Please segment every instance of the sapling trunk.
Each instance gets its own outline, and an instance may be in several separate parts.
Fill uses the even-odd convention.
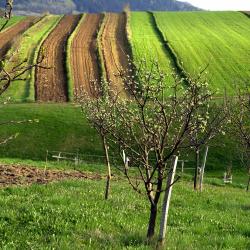
[[[105,136],[102,136],[104,152],[105,152],[105,157],[107,168],[107,177],[105,193],[105,199],[107,200],[109,196],[110,188],[111,172],[110,162],[109,157],[108,147]]]
[[[198,148],[197,147],[195,154],[195,161],[196,163],[194,177],[194,190],[197,190],[198,188],[198,183],[199,167],[199,153],[200,153]]]
[[[155,229],[157,214],[157,204],[151,204],[150,212],[150,216],[148,226],[147,236],[148,240],[151,240],[153,237],[155,233]]]
[[[249,174],[248,172],[249,176],[246,190],[248,193],[250,186],[250,167],[249,170]]]

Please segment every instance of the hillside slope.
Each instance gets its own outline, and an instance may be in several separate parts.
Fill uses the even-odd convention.
[[[90,0],[20,0],[15,2],[14,11],[19,14],[26,14],[41,13],[49,11],[50,13],[57,14],[71,13],[75,11],[82,12],[101,12],[105,11],[114,12],[118,12],[122,11],[125,6],[129,5],[132,10],[159,10],[163,11],[168,10],[173,10],[177,11],[186,10],[195,10],[196,8],[191,5],[187,3],[180,2],[175,0],[136,0],[138,1],[130,0],[100,0],[96,1]],[[2,2],[0,6],[3,7],[4,3]]]

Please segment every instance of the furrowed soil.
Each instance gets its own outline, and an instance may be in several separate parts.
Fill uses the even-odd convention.
[[[83,22],[80,25],[79,29],[72,42],[71,49],[71,66],[73,77],[75,95],[79,94],[81,90],[86,91],[90,96],[94,96],[95,91],[91,85],[91,82],[98,80],[100,80],[100,76],[98,64],[97,51],[97,33],[101,24],[103,18],[103,14],[87,14],[84,18]]]
[[[54,170],[40,169],[36,168],[17,165],[0,165],[0,188],[15,185],[21,185],[42,184],[46,184],[51,182],[63,180],[68,179],[87,179],[98,180],[102,178],[99,174],[86,173],[79,171],[64,171]]]
[[[23,33],[37,21],[38,21],[39,18],[33,17],[27,17],[27,18],[23,20],[11,27],[4,31],[0,33],[0,59],[1,59],[5,56],[7,52],[10,48],[12,44],[13,42],[14,44],[15,39]]]
[[[80,15],[67,15],[69,16],[64,16],[57,26],[55,28],[49,35],[41,47],[39,54],[39,59],[44,55],[44,59],[41,65],[48,68],[38,67],[36,71],[36,100],[43,102],[64,102],[68,101],[67,77],[66,72],[66,67],[65,63],[66,59],[66,46],[68,38],[73,31],[77,25],[81,17]]]
[[[106,73],[107,80],[111,82],[111,86],[115,89],[113,90],[126,94],[123,86],[123,82],[120,76],[120,72],[128,69],[128,59],[127,55],[129,55],[128,48],[128,43],[126,35],[126,15],[122,14],[108,13],[105,19],[106,21],[101,39],[103,57]]]

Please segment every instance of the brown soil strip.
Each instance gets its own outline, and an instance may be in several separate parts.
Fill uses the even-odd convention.
[[[123,71],[128,69],[128,59],[127,55],[129,55],[128,44],[126,34],[126,16],[123,12],[122,14],[108,13],[106,16],[106,21],[101,40],[102,48],[107,80],[111,82],[112,87],[117,91],[126,94],[124,89],[122,80],[119,73]]]
[[[37,18],[33,17],[27,17],[27,18],[21,21],[13,26],[9,28],[5,31],[2,31],[0,34],[0,59],[1,59],[5,56],[7,52],[10,48],[15,39],[23,33],[36,22]]]
[[[95,91],[91,88],[91,82],[98,80],[100,80],[100,76],[99,71],[97,53],[97,33],[101,24],[103,18],[103,14],[86,14],[83,21],[80,26],[79,29],[72,42],[71,49],[71,66],[73,78],[75,95],[80,94],[81,90],[86,91],[90,96],[94,96]]]
[[[98,174],[90,173],[86,173],[79,171],[69,171],[49,170],[45,170],[32,167],[21,166],[17,165],[0,165],[0,187],[6,187],[16,185],[21,185],[42,184],[46,184],[51,182],[64,180],[69,179],[82,179],[101,180],[101,176]]]
[[[41,58],[42,54],[45,57],[41,66],[49,67],[51,68],[37,68],[36,73],[36,100],[44,102],[50,101],[55,102],[64,102],[68,101],[67,77],[66,72],[66,46],[68,38],[73,31],[77,25],[80,19],[81,15],[67,15],[69,16],[64,16],[57,26],[55,28],[49,35],[41,47],[39,57]]]

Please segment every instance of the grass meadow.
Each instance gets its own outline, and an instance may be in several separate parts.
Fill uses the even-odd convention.
[[[155,242],[148,246],[145,240],[148,217],[148,201],[142,196],[134,192],[123,177],[115,175],[112,184],[111,198],[106,202],[104,199],[105,180],[93,181],[87,180],[77,181],[71,180],[39,186],[35,185],[28,187],[12,187],[0,189],[0,249],[7,249],[144,249],[155,249]],[[200,193],[192,191],[191,177],[187,174],[181,181],[174,186],[171,205],[170,209],[166,249],[185,249],[189,250],[202,249],[231,249],[244,250],[250,248],[250,235],[249,224],[250,200],[249,195],[241,188],[230,186],[209,185],[209,178],[205,178],[206,183],[204,192]],[[103,166],[86,167],[88,171],[104,173]],[[217,178],[217,182],[223,182]],[[156,226],[159,227],[159,219]]]
[[[44,17],[34,25],[30,28],[20,37],[16,40],[13,46],[8,53],[11,54],[17,50],[18,50],[18,55],[16,55],[12,63],[8,64],[10,68],[26,60],[28,65],[36,63],[38,50],[41,44],[44,40],[52,28],[56,25],[60,18],[60,16],[53,16],[49,15]],[[34,78],[34,70],[30,70],[25,73],[22,77],[27,79],[23,80],[20,80],[13,82],[6,92],[0,97],[5,99],[10,97],[12,101],[19,102],[35,101]]]
[[[228,93],[233,95],[235,92],[235,86],[244,84],[246,80],[250,78],[250,70],[249,61],[250,53],[249,49],[250,45],[250,35],[249,31],[250,19],[242,13],[238,12],[155,12],[154,14],[157,24],[163,35],[166,41],[175,53],[180,63],[183,63],[183,67],[185,71],[194,76],[201,70],[208,66],[207,70],[208,74],[206,76],[213,91],[217,91],[217,95],[223,95],[226,88]]]
[[[0,147],[0,153],[1,157],[25,159],[38,160],[45,160],[46,154],[46,150],[55,151],[63,151],[75,153],[78,152],[88,154],[102,154],[102,149],[99,143],[99,138],[94,129],[91,128],[81,113],[80,108],[70,104],[41,104],[30,103],[26,104],[13,104],[2,106],[0,108],[0,117],[4,117],[4,120],[19,121],[39,119],[39,123],[35,122],[31,123],[27,122],[22,124],[9,124],[0,126],[0,136],[1,140],[19,132],[19,136],[15,139]]]

